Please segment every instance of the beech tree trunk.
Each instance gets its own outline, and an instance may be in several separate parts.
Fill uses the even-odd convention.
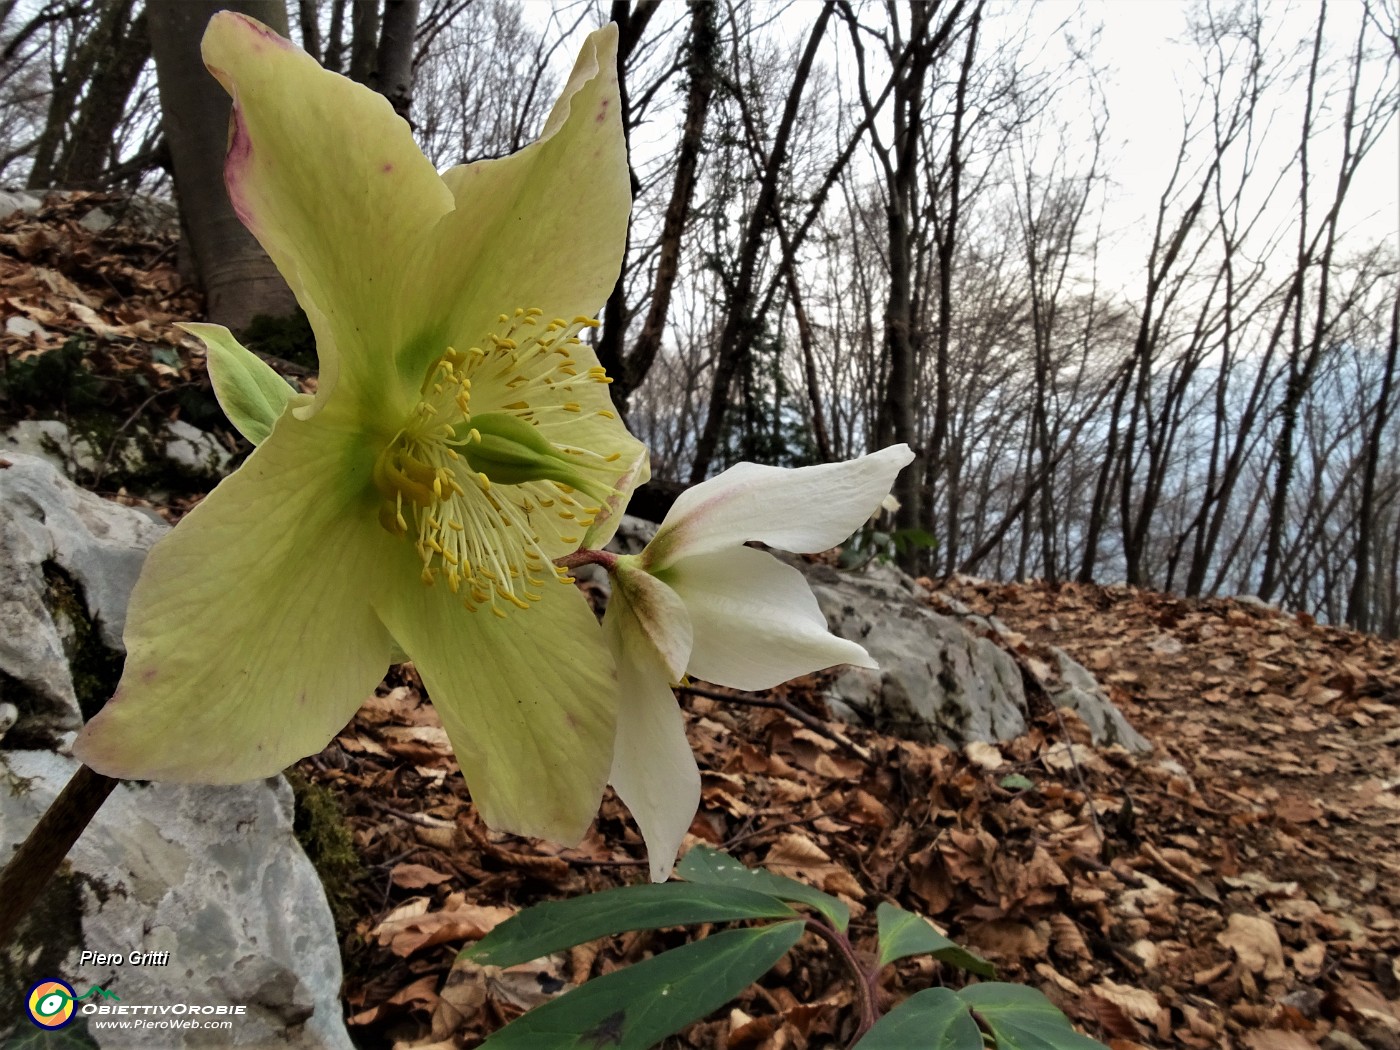
[[[156,62],[165,131],[169,144],[184,236],[194,268],[207,298],[207,317],[238,332],[258,315],[288,316],[296,309],[292,293],[262,248],[238,220],[222,180],[231,102],[224,90],[206,70],[200,56],[200,42],[209,19],[219,10],[230,9],[255,17],[282,34],[289,32],[283,0],[149,0],[147,9],[152,52]]]

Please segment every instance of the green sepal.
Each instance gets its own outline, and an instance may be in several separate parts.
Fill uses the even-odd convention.
[[[599,977],[528,1012],[487,1039],[480,1050],[650,1050],[668,1036],[717,1009],[765,973],[798,942],[805,928],[800,920],[722,932],[653,957],[634,966]]]
[[[822,914],[842,933],[847,929],[850,917],[849,908],[837,898],[804,883],[761,869],[749,869],[727,854],[702,845],[697,845],[688,851],[677,867],[676,874],[688,882],[739,887],[770,895],[779,899],[808,905]]]
[[[459,956],[480,963],[506,967],[534,959],[598,938],[632,930],[711,922],[793,917],[796,913],[786,904],[766,894],[730,887],[675,882],[626,886],[572,899],[542,903],[522,911],[498,926]]]
[[[207,367],[217,400],[232,425],[255,446],[268,437],[274,424],[297,393],[289,383],[260,358],[239,343],[228,329],[219,325],[203,323],[185,323],[177,326],[202,340],[207,348]]]
[[[987,978],[995,975],[995,967],[989,962],[952,941],[937,931],[922,917],[887,903],[881,903],[877,908],[879,963],[881,967],[900,959],[919,954],[929,954],[945,963]]]
[[[995,982],[968,986],[957,993],[991,1034],[999,1050],[1107,1050],[1104,1044],[1076,1032],[1066,1016],[1042,993],[1033,988],[1016,984]]]
[[[920,991],[880,1019],[855,1045],[855,1050],[909,1050],[912,1046],[924,1050],[983,1050],[984,1042],[981,1033],[968,1008],[955,992],[945,988],[930,988]]]

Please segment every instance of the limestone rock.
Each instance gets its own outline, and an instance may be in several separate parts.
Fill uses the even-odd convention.
[[[996,617],[983,617],[947,595],[941,600],[954,616],[933,611],[915,580],[894,567],[873,562],[856,571],[839,572],[831,566],[777,551],[774,555],[800,570],[809,582],[832,632],[863,645],[879,664],[879,670],[851,667],[840,668],[827,699],[835,713],[891,733],[956,746],[1014,738],[1027,729],[1028,707],[1020,664],[996,639],[1012,646],[1017,636]],[[1133,729],[1087,670],[1062,651],[1050,647],[1059,664],[1060,682],[1044,683],[1054,703],[1077,710],[1098,745],[1120,744],[1132,751],[1152,750],[1150,743]],[[637,554],[656,532],[656,525],[626,515],[609,549],[625,554]],[[606,574],[598,570],[594,585],[606,589]]]
[[[1051,690],[1051,697],[1058,706],[1070,708],[1076,711],[1089,729],[1096,744],[1119,744],[1131,751],[1149,751],[1153,746],[1132,727],[1106,694],[1092,674],[1060,648],[1051,645],[1050,650],[1055,657],[1063,686],[1059,690]]]
[[[0,453],[32,456],[49,462],[70,478],[88,478],[99,474],[108,479],[136,478],[141,482],[170,475],[205,482],[216,482],[227,474],[233,456],[215,437],[181,420],[164,422],[155,433],[141,424],[114,436],[110,441],[100,441],[57,420],[23,420],[0,433]]]
[[[0,190],[0,219],[6,218],[18,212],[27,215],[31,215],[38,211],[41,204],[41,199],[32,193],[10,190]]]
[[[0,468],[0,687],[9,679],[21,686],[6,698],[20,709],[17,722],[9,735],[11,745],[52,746],[81,726],[82,718],[68,662],[76,632],[91,624],[106,649],[120,651],[127,601],[148,549],[169,527],[146,513],[106,501],[71,484],[50,462],[27,455],[3,454],[11,466]],[[55,609],[51,594],[56,571],[75,584],[86,607],[85,616],[74,616],[75,610]]]
[[[944,616],[927,607],[922,590],[908,575],[890,566],[872,564],[859,572],[839,573],[826,566],[794,561],[806,574],[833,631],[862,644],[881,665],[878,672],[855,668],[844,669],[833,686],[836,711],[846,707],[877,727],[955,746],[1015,737],[1026,729],[1028,709],[1020,665],[995,639],[1011,644],[1018,637],[995,617],[980,617],[954,600],[942,599],[955,616]],[[1043,683],[1053,703],[1074,709],[1089,727],[1095,745],[1122,745],[1130,751],[1151,751],[1151,744],[1131,727],[1088,670],[1052,645],[1061,681]]]
[[[176,420],[165,424],[163,450],[165,457],[192,475],[213,478],[220,478],[227,473],[232,458],[229,452],[216,438],[181,420]]]
[[[293,835],[291,790],[281,777],[233,787],[122,783],[112,794],[0,959],[0,1046],[23,1020],[20,996],[41,978],[64,978],[80,993],[100,984],[127,1005],[179,1004],[244,1007],[230,1031],[98,1029],[81,1017],[74,1024],[100,1047],[268,1046],[351,1050],[340,1007],[341,966],[333,922],[317,875]],[[4,453],[0,467],[0,689],[0,792],[0,858],[8,857],[79,765],[65,750],[82,719],[67,652],[80,634],[83,646],[119,651],[127,603],[147,549],[168,527],[141,511],[111,503],[75,487],[51,464],[36,457]],[[83,950],[105,955],[168,952],[164,966],[85,962]],[[54,609],[56,585],[68,607]]]
[[[21,420],[0,434],[0,453],[11,459],[14,455],[31,456],[46,461],[69,477],[80,471],[87,473],[95,473],[103,465],[103,453],[90,439],[72,434],[67,425],[58,420]]]
[[[860,573],[840,573],[825,565],[806,564],[801,566],[833,631],[864,646],[881,667],[878,671],[853,667],[842,670],[833,685],[832,698],[838,713],[843,706],[876,727],[918,739],[931,739],[954,745],[1011,738],[1026,730],[1027,705],[1018,665],[1001,647],[964,629],[956,620],[929,610],[911,589],[913,581],[885,566],[870,566]]]
[[[318,878],[292,834],[292,789],[280,778],[231,787],[121,783],[69,854],[69,865],[37,910],[43,929],[21,929],[18,944],[28,952],[8,983],[21,991],[46,976],[64,979],[80,994],[99,984],[126,1006],[173,1004],[245,1006],[229,1031],[122,1031],[92,1027],[91,1018],[76,1021],[101,1048],[233,1046],[351,1049],[340,1008],[341,964],[330,911]],[[0,852],[7,857],[79,765],[75,759],[47,751],[0,752],[0,780],[24,786],[0,811]],[[0,1012],[0,1038],[24,1016],[17,1001]],[[83,950],[122,957],[118,965],[83,963]],[[133,951],[165,962],[132,966]]]

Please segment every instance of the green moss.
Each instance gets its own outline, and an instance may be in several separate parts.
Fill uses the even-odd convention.
[[[54,618],[69,623],[72,634],[66,649],[76,697],[85,720],[93,717],[113,693],[119,681],[124,659],[122,654],[109,648],[102,639],[100,625],[88,616],[87,606],[80,584],[55,563],[49,562],[42,566],[47,586],[46,604]]]
[[[62,347],[22,359],[10,360],[0,356],[0,400],[15,418],[28,413],[37,418],[59,414],[63,415],[105,409],[107,400],[102,381],[90,370],[87,361],[88,346],[81,338],[71,337]]]
[[[293,768],[285,773],[293,789],[295,801],[294,832],[320,877],[335,921],[338,935],[342,940],[352,930],[357,913],[355,906],[355,885],[365,872],[338,798],[332,790],[312,782]]]

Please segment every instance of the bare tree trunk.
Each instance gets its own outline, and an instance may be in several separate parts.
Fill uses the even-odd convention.
[[[619,30],[617,58],[619,86],[619,110],[625,142],[628,146],[630,183],[634,199],[640,189],[640,182],[631,163],[631,135],[634,125],[629,78],[629,61],[657,7],[657,0],[641,0],[634,4],[629,0],[613,0],[610,15]],[[630,276],[627,261],[632,255],[631,228],[629,224],[625,242],[622,269],[604,307],[602,336],[598,348],[600,362],[613,378],[615,386],[620,378],[625,380],[626,368],[623,359],[627,332],[633,316],[633,310],[627,302],[627,287]]]
[[[51,180],[52,184],[69,188],[95,188],[103,184],[103,176],[111,165],[114,134],[124,115],[126,103],[150,54],[146,12],[141,11],[131,18],[133,5],[130,0],[104,8],[101,21],[90,38],[95,60],[88,75],[88,87],[78,111],[69,140],[54,165]]]
[[[690,5],[691,27],[687,58],[688,84],[686,108],[671,195],[665,212],[648,312],[632,349],[626,352],[625,297],[626,270],[621,274],[608,303],[618,322],[606,324],[598,348],[599,360],[614,379],[610,392],[617,409],[625,418],[630,394],[643,383],[659,351],[674,288],[679,274],[682,239],[690,214],[707,123],[716,85],[718,41],[715,23],[715,6],[705,1]]]
[[[925,124],[924,91],[934,57],[928,6],[916,4],[910,6],[909,46],[913,56],[897,80],[893,96],[894,135],[891,150],[884,150],[877,136],[872,136],[884,170],[887,187],[886,221],[889,285],[884,321],[884,350],[889,369],[882,403],[878,444],[906,443],[915,449],[916,459],[897,478],[893,491],[900,505],[894,517],[897,529],[910,530],[922,527],[922,481],[927,459],[920,445],[915,410],[918,365],[914,342],[914,244],[911,232],[918,181],[922,174],[920,146]],[[922,552],[912,544],[897,557],[903,569],[917,572]],[[895,22],[895,11],[891,3],[891,21]]]
[[[758,257],[764,242],[762,235],[771,212],[799,104],[833,9],[833,3],[829,0],[821,7],[793,76],[791,88],[763,172],[758,198],[747,221],[741,246],[738,273],[726,311],[724,327],[719,340],[715,370],[705,425],[697,444],[690,479],[692,485],[704,480],[718,447],[733,381],[748,354],[753,336],[753,299]]]
[[[96,60],[96,33],[80,39],[76,24],[61,66],[56,64],[51,75],[52,88],[44,126],[35,144],[27,185],[31,189],[44,189],[54,185],[56,162],[62,151],[69,119]]]
[[[1133,361],[1129,359],[1122,368],[1120,377],[1114,385],[1117,389],[1109,414],[1109,429],[1103,458],[1098,473],[1095,490],[1091,503],[1080,567],[1076,579],[1082,583],[1093,582],[1102,535],[1108,512],[1116,469],[1119,437],[1119,423],[1128,392],[1132,387]]]
[[[230,110],[229,97],[203,66],[199,44],[208,21],[217,10],[232,9],[259,19],[282,33],[288,30],[283,0],[148,0],[148,12],[152,50],[156,62],[166,135],[169,141],[184,232],[205,294],[209,318],[238,331],[257,315],[286,316],[295,310],[294,297],[269,258],[236,216],[224,187],[223,170]]]
[[[345,10],[347,0],[332,0],[331,15],[322,61],[325,68],[337,72],[344,72],[345,32]]]
[[[963,59],[959,69],[956,88],[953,125],[948,146],[948,200],[946,211],[940,216],[935,213],[933,234],[936,242],[938,299],[935,353],[935,399],[932,431],[928,440],[927,457],[931,464],[937,464],[943,458],[951,417],[949,359],[954,313],[952,281],[959,237],[963,193],[962,182],[964,165],[963,150],[968,87],[974,67],[984,2],[979,0],[970,15]]]
[[[1355,570],[1348,597],[1345,619],[1360,631],[1372,630],[1376,621],[1373,615],[1370,570],[1373,540],[1377,527],[1375,506],[1377,473],[1383,451],[1384,431],[1390,416],[1391,402],[1397,359],[1400,355],[1400,297],[1392,305],[1388,346],[1384,373],[1366,445],[1361,501],[1356,523],[1357,537],[1354,554]]]
[[[352,31],[350,64],[348,74],[351,79],[370,87],[374,78],[380,23],[380,0],[354,0],[351,4]]]
[[[412,104],[414,80],[413,65],[415,50],[415,37],[420,5],[419,0],[386,0],[378,45],[375,68],[372,80],[374,88],[387,98],[397,114],[408,121]]]
[[[298,21],[301,32],[303,49],[320,62],[323,56],[320,35],[320,26],[316,0],[298,0]]]

